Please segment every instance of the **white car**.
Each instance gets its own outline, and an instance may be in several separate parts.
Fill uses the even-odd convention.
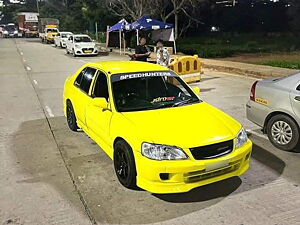
[[[73,33],[69,32],[59,32],[54,38],[54,43],[55,47],[60,46],[61,48],[65,48],[66,46],[66,42],[71,35],[73,35]]]
[[[69,53],[73,54],[74,57],[81,55],[96,55],[98,54],[98,50],[95,43],[92,40],[88,35],[85,35],[81,34],[83,35],[73,35],[69,37],[66,43],[66,53],[69,54]]]

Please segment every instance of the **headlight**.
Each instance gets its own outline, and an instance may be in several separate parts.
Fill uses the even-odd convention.
[[[174,160],[187,159],[188,157],[181,148],[174,146],[162,145],[156,144],[152,144],[144,142],[142,145],[142,155],[148,158],[156,160]]]
[[[18,34],[18,31],[14,31],[14,34]]]
[[[247,141],[248,139],[247,134],[244,128],[242,128],[239,132],[236,138],[236,144],[235,148],[239,148],[244,145]]]
[[[6,30],[2,33],[7,34],[8,34],[8,30],[7,32]]]
[[[80,45],[75,44],[75,48],[80,48]]]

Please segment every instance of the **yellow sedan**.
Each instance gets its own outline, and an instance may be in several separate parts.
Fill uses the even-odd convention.
[[[198,98],[199,88],[192,89],[177,75],[173,71],[158,65],[142,62],[98,62],[86,64],[73,75],[66,79],[63,96],[64,112],[70,129],[76,131],[80,128],[100,146],[114,162],[115,173],[121,184],[128,188],[139,187],[153,193],[171,193],[186,192],[197,187],[243,174],[249,167],[249,162],[252,149],[252,144],[241,124],[226,114]]]

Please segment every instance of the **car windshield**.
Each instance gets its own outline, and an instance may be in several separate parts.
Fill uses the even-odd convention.
[[[198,103],[200,102],[199,98],[194,93],[173,71],[154,71],[148,72],[122,74],[113,74],[111,79],[114,99],[117,111],[122,112],[136,111],[149,110],[161,108],[177,107],[189,104]]]
[[[67,38],[72,35],[70,34],[61,34],[61,37],[63,38]]]
[[[47,29],[47,33],[51,32],[55,33],[59,31],[58,30],[54,28],[50,28],[52,29]]]
[[[76,43],[81,42],[92,42],[91,38],[87,36],[78,36],[74,37],[74,39]]]

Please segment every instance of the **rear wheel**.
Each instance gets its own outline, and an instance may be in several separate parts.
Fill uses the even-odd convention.
[[[73,58],[74,57],[76,57],[77,56],[74,49],[72,49]]]
[[[295,121],[293,120],[289,117],[287,115],[279,114],[280,115],[276,115],[270,119],[267,125],[267,131],[268,137],[272,144],[276,147],[282,150],[289,151],[299,151],[299,128]]]
[[[136,188],[136,171],[135,162],[132,150],[131,147],[124,141],[120,140],[115,143],[114,148],[114,166],[117,177],[119,181],[124,187],[132,189]]]
[[[77,121],[73,107],[71,102],[69,101],[67,101],[66,111],[67,117],[67,121],[69,128],[73,131],[77,131],[78,127],[77,125]]]

